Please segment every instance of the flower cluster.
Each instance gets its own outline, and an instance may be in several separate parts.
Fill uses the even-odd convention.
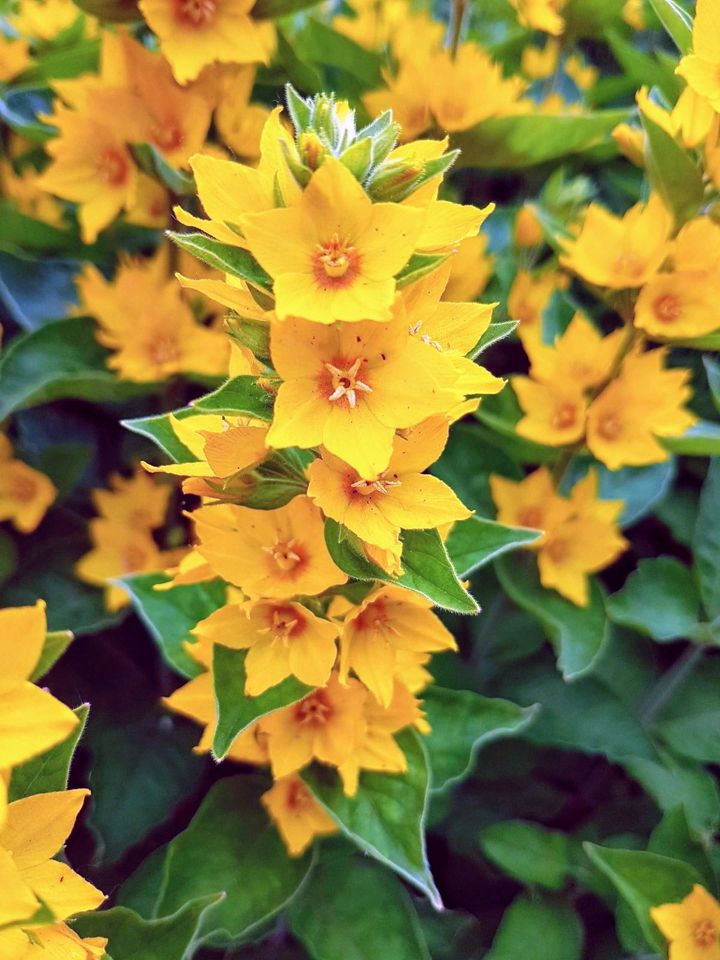
[[[89,792],[85,789],[42,791],[37,768],[34,777],[23,776],[23,765],[46,754],[71,736],[80,723],[78,715],[32,681],[52,664],[44,662],[47,628],[44,602],[40,601],[34,606],[0,609],[0,647],[3,669],[0,685],[0,914],[0,954],[13,960],[40,960],[48,956],[86,960],[98,960],[105,955],[105,938],[81,938],[64,922],[79,913],[97,908],[105,899],[103,894],[72,870],[67,862],[53,858],[61,851]],[[17,777],[27,789],[14,789]]]

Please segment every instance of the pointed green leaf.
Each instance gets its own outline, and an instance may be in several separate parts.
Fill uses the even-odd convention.
[[[673,453],[691,456],[720,456],[720,424],[708,421],[700,421],[688,429],[681,437],[665,437],[659,438],[662,446]]]
[[[656,15],[682,55],[690,53],[692,45],[692,20],[688,13],[674,0],[649,0]]]
[[[508,526],[482,517],[474,516],[454,524],[446,543],[446,547],[451,561],[460,578],[467,578],[476,570],[498,556],[534,542],[541,536],[543,532],[525,528]]]
[[[607,614],[614,622],[631,628],[659,642],[690,637],[697,626],[700,614],[700,600],[696,584],[691,572],[682,562],[670,557],[660,557],[639,561],[637,569],[628,578],[622,590],[607,598]]]
[[[168,664],[185,677],[192,677],[201,672],[201,668],[184,649],[184,643],[193,641],[190,632],[198,623],[224,604],[226,593],[225,584],[217,581],[177,586],[167,590],[155,590],[154,586],[166,583],[168,579],[164,574],[148,573],[127,576],[118,581],[127,589],[137,613],[145,624]]]
[[[139,165],[147,174],[156,179],[172,193],[177,196],[193,196],[197,193],[194,179],[191,173],[172,167],[157,147],[149,143],[133,144],[132,151]]]
[[[677,224],[681,224],[695,215],[703,202],[704,194],[703,172],[690,155],[667,133],[650,119],[641,111],[640,116],[646,138],[645,143],[645,160],[649,178],[653,187],[662,198],[669,210],[674,212]]]
[[[491,323],[478,341],[474,348],[466,355],[473,360],[490,347],[511,335],[519,325],[519,321],[511,320],[507,321],[499,321]]]
[[[84,731],[89,711],[89,704],[83,704],[74,710],[79,722],[68,738],[63,742],[42,754],[13,768],[7,797],[11,802],[32,794],[55,792],[67,789],[70,768],[76,747]]]
[[[166,413],[161,415],[122,420],[120,424],[133,432],[152,440],[173,462],[191,462],[196,459],[189,449],[185,446],[174,431],[170,421],[170,414]],[[191,407],[186,407],[172,412],[172,416],[182,420],[200,413]]]
[[[720,503],[720,458],[715,458],[711,462],[702,490],[699,509],[692,542],[693,555],[703,604],[710,620],[720,616],[720,525],[717,521],[718,504]]]
[[[228,416],[249,416],[268,421],[272,419],[272,396],[257,384],[257,378],[253,376],[238,376],[228,381],[212,393],[192,401],[192,407],[197,411]]]
[[[216,643],[213,648],[213,677],[217,714],[217,725],[213,741],[213,753],[218,760],[224,759],[237,736],[261,717],[298,701],[308,694],[312,689],[291,676],[258,696],[252,697],[245,693],[246,672],[244,667],[248,651],[232,649]]]
[[[230,274],[266,291],[270,291],[272,287],[272,279],[260,266],[251,254],[243,248],[225,244],[201,233],[181,233],[168,231],[167,236],[183,249],[198,259],[217,269]]]
[[[30,678],[31,682],[36,682],[48,672],[60,658],[67,649],[74,638],[72,633],[69,629],[47,633],[40,658],[33,671]]]
[[[418,280],[432,272],[447,259],[450,254],[444,253],[442,254],[413,254],[408,262],[396,276],[396,281],[398,290]]]
[[[715,408],[720,414],[720,363],[708,356],[703,356],[703,364],[705,368],[708,383]]]
[[[341,828],[364,852],[386,864],[419,889],[439,908],[441,901],[429,868],[425,846],[424,825],[430,784],[428,766],[424,748],[417,733],[408,729],[395,737],[407,759],[408,769],[404,774],[390,774],[361,771],[357,793],[353,798],[345,795],[337,771],[317,763],[300,774],[315,796]]]
[[[537,712],[537,707],[523,708],[507,700],[485,697],[472,691],[448,689],[431,684],[423,693],[423,705],[431,730],[425,741],[432,778],[432,790],[439,790],[467,776],[472,770],[476,753],[483,745],[496,739],[520,733],[532,722]]]
[[[527,960],[531,957],[535,960],[581,960],[583,947],[583,928],[577,913],[568,905],[561,901],[536,895],[523,894],[514,900],[505,913],[495,937],[492,950],[486,955],[486,960]]]
[[[479,837],[480,846],[485,856],[500,868],[503,872],[527,885],[538,885],[550,890],[561,890],[565,884],[570,868],[568,836],[561,832],[547,829],[539,824],[518,820],[512,820],[491,824],[483,829]]]

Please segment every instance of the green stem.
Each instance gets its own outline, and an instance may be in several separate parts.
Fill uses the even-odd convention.
[[[449,46],[451,58],[455,61],[458,51],[463,25],[468,7],[468,0],[452,0],[450,27],[450,39]]]
[[[696,667],[704,655],[704,646],[690,646],[675,662],[671,668],[660,678],[648,696],[641,711],[640,718],[642,725],[648,727],[669,701],[676,690]]]

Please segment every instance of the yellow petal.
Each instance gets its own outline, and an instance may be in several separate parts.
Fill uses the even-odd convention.
[[[36,866],[48,860],[60,850],[72,830],[79,811],[90,792],[87,788],[33,795],[9,804],[7,824],[0,835],[0,845],[10,851],[18,867],[23,870]]]
[[[78,719],[72,711],[46,691],[26,682],[0,695],[0,769],[13,766],[41,753],[66,739],[78,723]]]

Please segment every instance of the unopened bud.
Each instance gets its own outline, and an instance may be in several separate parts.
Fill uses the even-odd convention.
[[[300,162],[311,171],[316,171],[320,166],[329,152],[315,131],[310,130],[302,133],[298,138],[297,145]]]
[[[382,201],[399,202],[410,194],[424,172],[424,165],[421,161],[391,160],[378,167],[374,173],[367,187],[369,193],[373,200]]]

